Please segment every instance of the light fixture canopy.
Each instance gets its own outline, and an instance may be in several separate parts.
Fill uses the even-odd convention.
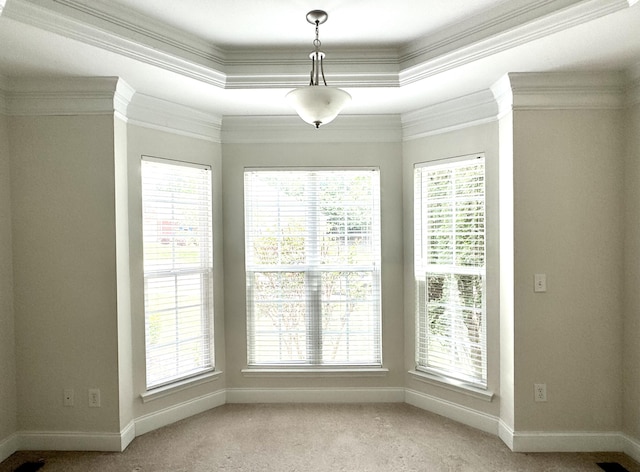
[[[328,87],[325,79],[323,67],[324,52],[320,51],[321,43],[319,39],[319,25],[327,21],[328,15],[324,10],[312,10],[306,16],[308,22],[315,25],[316,38],[313,43],[315,49],[309,56],[312,61],[312,66],[310,76],[310,82],[308,86],[295,89],[287,94],[286,98],[303,120],[317,128],[332,121],[350,101],[351,97],[346,91],[333,87]],[[320,86],[320,76],[324,85]]]

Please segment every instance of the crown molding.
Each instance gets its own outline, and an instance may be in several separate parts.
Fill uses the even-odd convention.
[[[494,97],[490,90],[485,90],[444,102],[402,115],[403,140],[406,141],[457,130],[490,122],[495,121],[498,113],[498,106]]]
[[[618,109],[626,107],[624,72],[552,72],[550,73],[510,73],[505,75],[492,86],[491,90],[498,104],[499,111],[498,118],[511,111],[534,110],[589,109]]]
[[[116,77],[73,77],[71,78],[32,78],[10,79],[6,99],[7,114],[17,116],[29,116],[40,115],[44,116],[63,115],[102,115],[115,114],[121,117],[126,117],[128,105],[134,93],[133,89],[120,79]]]
[[[79,8],[81,3],[70,0],[58,0],[54,2],[42,0],[8,0],[9,4],[4,11],[5,15],[12,19],[104,50],[148,64],[221,88],[225,88],[226,78],[222,65],[223,59],[206,51],[214,47],[183,33],[179,40],[139,26],[131,30],[135,25],[97,10],[88,8]],[[156,27],[164,33],[171,30],[168,26],[163,25]],[[78,9],[71,9],[67,4],[77,5]],[[149,20],[140,20],[148,25]]]
[[[535,2],[520,0],[517,7],[496,16],[478,25],[473,25],[477,18],[473,18],[433,35],[420,47],[406,52],[400,59],[401,70],[399,79],[401,86],[406,85],[518,46],[540,38],[593,20],[628,7],[628,2],[624,0],[539,0]]]
[[[305,51],[295,52],[281,48],[276,50],[221,49],[199,38],[139,14],[124,9],[113,2],[98,2],[94,0],[0,0],[8,3],[2,12],[9,18],[130,58],[221,88],[239,89],[250,88],[281,88],[294,87],[306,82],[308,62]],[[449,26],[401,49],[332,50],[329,60],[331,71],[328,77],[332,85],[343,87],[397,87],[406,85],[536,39],[592,20],[630,6],[639,0],[512,0],[486,13]]]
[[[378,143],[387,142],[400,142],[402,138],[400,115],[340,115],[334,121],[318,129],[304,122],[298,116],[224,116],[222,123],[222,142],[240,144],[273,143],[325,143],[374,142]]]
[[[222,117],[205,113],[178,104],[141,94],[136,94],[128,109],[128,120],[130,124],[171,133],[221,143]]]

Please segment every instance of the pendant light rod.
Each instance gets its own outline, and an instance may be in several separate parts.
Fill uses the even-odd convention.
[[[309,86],[296,89],[288,93],[286,98],[293,106],[300,117],[306,122],[313,125],[317,128],[333,120],[347,103],[351,100],[351,96],[343,90],[333,87],[328,88],[323,68],[323,61],[325,54],[320,50],[321,44],[319,37],[319,26],[327,21],[328,15],[324,10],[312,10],[306,16],[307,21],[315,26],[315,38],[313,42],[314,49],[309,56],[312,62]],[[320,85],[320,77],[322,77],[323,86]]]

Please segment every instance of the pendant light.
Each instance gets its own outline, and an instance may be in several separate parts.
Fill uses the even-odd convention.
[[[351,100],[351,96],[346,92],[338,88],[327,86],[323,68],[324,52],[320,51],[321,43],[319,39],[319,25],[326,22],[328,15],[324,10],[313,10],[307,14],[306,18],[309,23],[314,24],[316,37],[313,43],[315,49],[309,56],[312,61],[309,86],[298,88],[288,93],[286,98],[303,120],[317,128],[332,121]],[[324,85],[319,84],[321,78]]]

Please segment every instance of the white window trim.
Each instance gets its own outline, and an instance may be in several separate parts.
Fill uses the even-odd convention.
[[[483,383],[475,383],[473,380],[467,381],[429,367],[418,365],[417,358],[417,344],[415,348],[416,364],[414,369],[408,372],[418,380],[440,386],[454,391],[458,391],[464,393],[469,393],[473,396],[491,401],[493,393],[488,390],[489,360],[487,333],[488,312],[486,304],[487,288],[486,237],[486,226],[485,228],[485,263],[483,271],[485,284],[484,289],[484,324],[483,328],[485,338],[484,343],[485,369],[486,377]],[[437,159],[414,164],[414,170],[429,167],[435,167],[473,160],[479,158],[485,158],[484,153],[475,153],[473,154]],[[416,282],[415,253],[414,256],[414,268],[413,272],[414,280],[414,285]],[[486,186],[485,188],[484,198],[485,210],[485,222],[486,220]],[[415,331],[416,343],[419,334],[417,325]],[[475,268],[470,266],[469,273],[475,272]],[[485,186],[486,184],[486,165],[485,167]],[[414,306],[415,311],[418,306]]]
[[[277,363],[251,364],[245,369],[241,370],[244,376],[301,376],[305,377],[316,376],[382,376],[387,375],[388,369],[382,367],[382,325],[381,284],[382,278],[380,274],[382,257],[380,253],[378,263],[372,270],[378,273],[377,281],[378,287],[378,311],[380,315],[378,331],[380,346],[379,350],[380,362],[369,364],[355,364],[343,365],[302,363],[281,364]],[[325,166],[318,167],[248,167],[244,169],[245,172],[301,171],[307,172],[314,171],[372,171],[380,174],[380,168],[372,166],[339,167]],[[259,269],[275,272],[282,271],[289,271],[309,273],[316,268],[303,265],[296,265],[290,268],[281,265],[271,266],[255,266],[247,264],[244,269],[248,272],[259,272]],[[323,270],[317,273],[338,269],[342,270],[343,266],[322,265]],[[370,266],[362,267],[354,265],[348,268],[356,271],[371,270]],[[379,229],[381,238],[381,230],[380,215],[378,214]],[[378,211],[380,211],[380,195],[378,195]]]
[[[145,403],[162,398],[193,387],[220,379],[223,373],[222,371],[213,371],[202,374],[169,384],[149,390],[140,394],[143,403]]]
[[[314,378],[337,377],[347,377],[351,378],[360,377],[384,377],[388,375],[389,369],[384,367],[360,368],[355,368],[351,366],[326,368],[322,366],[315,368],[288,368],[284,367],[264,368],[246,368],[241,371],[242,375],[249,378],[258,378],[271,377],[276,378],[280,377],[285,378]]]
[[[416,380],[455,392],[459,393],[488,402],[492,402],[495,393],[487,389],[480,387],[448,377],[438,375],[416,370],[411,370],[407,372]]]

